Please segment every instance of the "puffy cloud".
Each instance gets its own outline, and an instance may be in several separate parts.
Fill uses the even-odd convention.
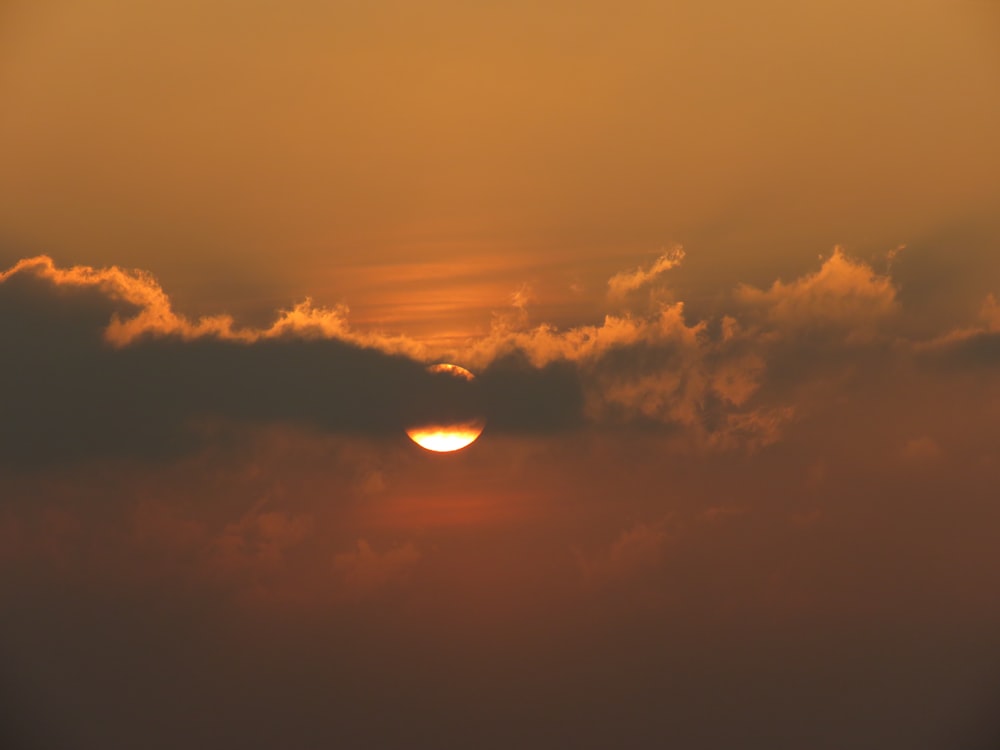
[[[122,347],[148,337],[173,337],[185,340],[211,338],[248,343],[286,337],[335,339],[363,347],[376,348],[382,351],[418,357],[427,354],[418,343],[405,337],[395,337],[374,333],[365,334],[351,330],[347,318],[349,311],[345,304],[330,308],[318,306],[309,298],[280,313],[272,325],[263,329],[237,327],[232,317],[227,315],[206,316],[193,321],[173,310],[169,297],[150,273],[140,270],[127,270],[114,266],[99,269],[88,266],[74,266],[66,269],[58,268],[50,257],[42,255],[22,260],[0,275],[0,284],[22,273],[49,282],[56,287],[97,290],[113,303],[120,303],[103,332],[104,339],[113,346]]]
[[[601,325],[580,326],[562,330],[546,324],[527,330],[517,330],[502,326],[494,328],[490,335],[472,343],[466,355],[474,366],[484,367],[494,360],[515,351],[523,353],[535,367],[540,368],[557,361],[591,363],[614,351],[621,351],[633,346],[694,343],[706,325],[701,323],[688,327],[684,319],[684,304],[679,302],[674,304],[661,306],[653,316],[637,317],[629,315],[606,315]]]
[[[558,329],[544,324],[530,328],[516,327],[499,320],[488,336],[472,342],[464,354],[467,361],[483,366],[517,354],[536,368],[564,365],[577,375],[585,417],[590,422],[622,424],[636,422],[686,430],[698,446],[711,449],[757,448],[774,443],[798,412],[796,389],[810,378],[821,377],[809,363],[841,358],[840,367],[849,367],[852,359],[843,357],[843,347],[857,347],[892,338],[890,323],[901,312],[893,280],[864,263],[848,257],[839,246],[818,270],[787,283],[778,281],[764,290],[741,284],[729,300],[732,310],[718,318],[688,321],[684,302],[660,302],[647,314],[607,314],[601,324]],[[681,261],[683,254],[679,249],[663,256],[650,268],[615,275],[608,286],[621,292],[637,289]],[[766,395],[760,394],[771,379]]]
[[[488,337],[473,343],[468,359],[485,366],[487,375],[501,363],[519,358],[539,372],[562,373],[562,385],[552,393],[579,394],[580,416],[596,424],[625,424],[633,422],[691,429],[695,442],[706,447],[738,444],[730,425],[742,424],[739,435],[757,421],[729,419],[749,406],[768,369],[764,355],[747,348],[759,344],[740,332],[739,324],[732,318],[724,318],[719,335],[709,321],[687,322],[684,302],[660,304],[651,315],[606,315],[602,324],[559,330],[545,324],[528,330],[494,329]],[[732,433],[723,441],[717,431]]]
[[[0,283],[4,283],[21,274],[34,276],[50,282],[56,287],[85,288],[97,289],[112,301],[121,303],[133,312],[131,317],[123,321],[117,312],[104,334],[108,341],[117,345],[124,345],[143,333],[178,334],[188,338],[211,333],[224,334],[231,330],[232,321],[224,317],[204,319],[195,325],[174,313],[166,294],[150,274],[139,270],[127,271],[116,266],[100,269],[84,266],[74,266],[67,269],[57,268],[49,256],[38,256],[21,260],[5,272],[0,273]]]
[[[899,312],[896,290],[891,277],[877,273],[867,264],[849,258],[838,246],[819,270],[788,283],[777,280],[766,291],[742,284],[736,291],[736,299],[759,313],[765,325],[784,334],[799,333],[813,336],[821,332],[835,332],[853,342],[866,342],[876,337],[883,322]]]

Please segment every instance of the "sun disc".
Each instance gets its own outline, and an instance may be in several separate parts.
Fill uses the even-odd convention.
[[[483,423],[469,423],[465,424],[426,426],[408,429],[407,434],[410,439],[427,450],[435,452],[452,452],[463,448],[469,445],[479,438],[485,426]]]
[[[437,421],[433,419],[421,420],[416,424],[406,429],[406,433],[411,440],[428,451],[444,453],[457,451],[468,446],[479,438],[485,427],[485,422],[474,408],[470,414],[467,408],[465,416],[455,420]],[[433,374],[445,374],[472,383],[476,378],[468,369],[447,362],[428,366],[427,371]]]

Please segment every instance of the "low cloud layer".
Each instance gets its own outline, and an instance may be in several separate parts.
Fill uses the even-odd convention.
[[[978,323],[917,342],[900,335],[905,317],[893,279],[837,249],[811,274],[762,289],[744,285],[731,291],[725,310],[711,319],[689,320],[683,301],[656,302],[655,307],[606,315],[602,324],[560,329],[532,322],[520,301],[517,316],[498,316],[491,333],[450,350],[404,337],[351,328],[346,308],[324,309],[307,300],[280,313],[268,328],[241,327],[226,315],[192,320],[174,311],[167,294],[148,273],[117,268],[61,267],[45,256],[23,260],[0,276],[0,342],[7,365],[0,376],[4,418],[0,462],[29,464],[92,455],[158,455],[190,449],[211,421],[303,424],[332,432],[392,436],[418,421],[485,415],[492,433],[541,433],[599,425],[667,431],[694,450],[754,449],[777,441],[790,421],[808,414],[817,388],[853,388],[871,368],[910,368],[913,353],[936,360],[997,362],[997,303],[987,298]],[[649,267],[611,278],[612,289],[667,284],[668,274],[684,257],[678,248]],[[481,374],[473,385],[425,372],[427,363],[441,360],[464,363]]]
[[[0,278],[0,343],[6,364],[1,375],[3,426],[0,462],[29,464],[95,455],[156,455],[184,450],[198,442],[198,433],[211,421],[304,424],[333,432],[376,435],[399,435],[406,426],[428,419],[460,419],[482,410],[499,429],[552,429],[575,420],[574,382],[553,369],[519,366],[513,357],[500,361],[475,384],[425,371],[427,360],[415,358],[414,353],[424,354],[417,342],[351,331],[342,311],[319,309],[306,302],[282,313],[267,329],[238,328],[225,316],[191,321],[173,311],[167,296],[147,274],[118,269],[58,268],[45,257],[20,262]]]

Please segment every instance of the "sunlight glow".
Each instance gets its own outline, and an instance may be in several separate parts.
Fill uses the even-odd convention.
[[[480,436],[485,426],[481,421],[463,424],[426,426],[407,430],[407,434],[415,443],[428,450],[436,452],[452,452],[468,446]]]

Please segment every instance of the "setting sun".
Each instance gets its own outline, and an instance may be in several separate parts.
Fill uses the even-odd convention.
[[[409,438],[422,447],[428,450],[438,452],[452,452],[463,448],[474,442],[482,433],[484,426],[482,422],[459,425],[431,426],[406,430]]]
[[[478,418],[429,421],[409,427],[406,431],[409,438],[426,450],[437,452],[453,452],[466,447],[478,439],[485,427],[485,420]],[[426,367],[430,374],[450,376],[469,383],[475,380],[473,373],[463,367],[448,363],[440,363]]]

